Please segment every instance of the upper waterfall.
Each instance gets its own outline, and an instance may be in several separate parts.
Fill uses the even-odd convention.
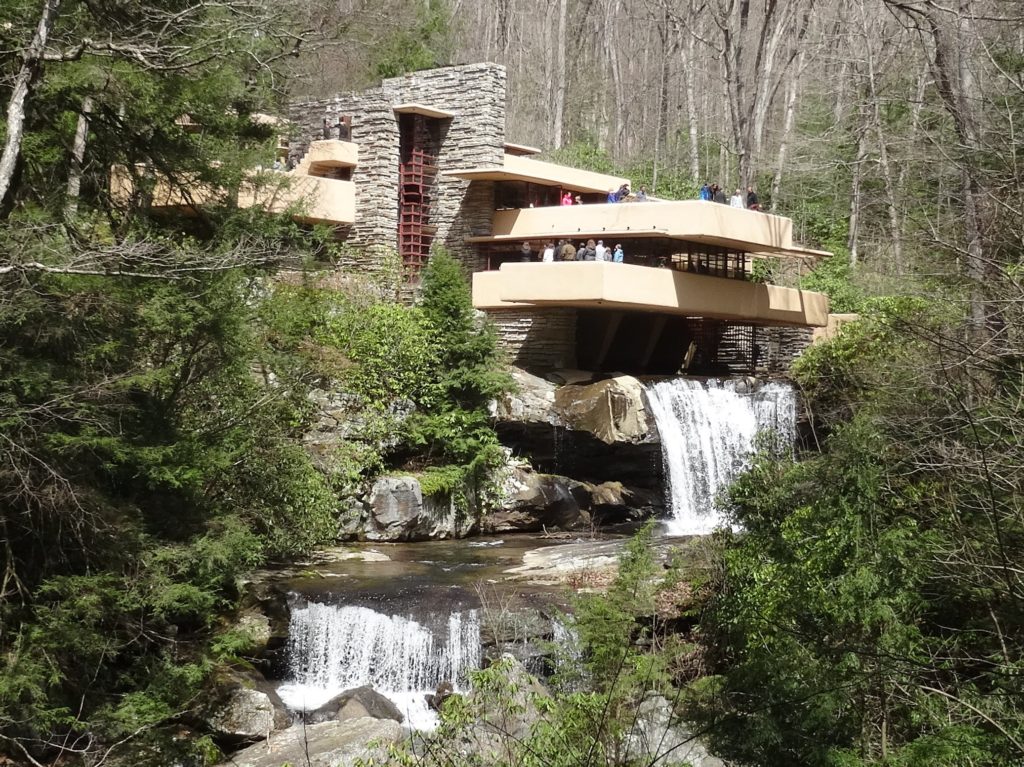
[[[782,383],[766,383],[751,391],[741,382],[734,380],[701,380],[678,378],[651,384],[647,389],[648,400],[660,433],[671,513],[667,531],[673,535],[707,534],[725,523],[715,506],[716,497],[738,473],[747,467],[755,449],[755,436],[762,430],[774,431],[785,445],[794,444],[796,427],[796,397],[792,386]]]

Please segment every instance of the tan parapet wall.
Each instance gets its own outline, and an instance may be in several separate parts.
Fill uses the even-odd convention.
[[[777,250],[784,251],[793,249],[792,222],[789,218],[702,201],[658,201],[637,203],[615,203],[499,210],[493,216],[491,238],[514,240],[560,237],[599,236],[606,233],[624,237],[654,236],[702,242],[752,253]]]
[[[829,340],[836,337],[839,333],[843,325],[860,319],[860,315],[853,313],[837,313],[828,315],[826,326],[815,328],[812,338],[812,343],[816,343]]]
[[[473,300],[476,307],[482,309],[508,309],[533,305],[652,312],[773,325],[824,327],[828,324],[828,298],[823,294],[783,287],[688,273],[669,269],[603,262],[571,262],[567,263],[506,263],[497,271],[476,273],[473,277]]]
[[[355,192],[353,182],[278,171],[255,171],[239,186],[238,203],[239,208],[260,207],[270,213],[284,213],[292,210],[294,219],[310,222],[333,224],[352,224],[355,220]],[[206,205],[218,204],[224,201],[227,192],[194,177],[182,176],[173,184],[164,179],[157,179],[152,192],[152,208],[165,208],[185,211]],[[119,204],[127,204],[134,192],[133,179],[124,166],[115,166],[111,171],[111,197]]]

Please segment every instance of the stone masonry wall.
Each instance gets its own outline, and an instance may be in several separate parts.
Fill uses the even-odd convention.
[[[553,308],[549,309],[514,309],[488,310],[487,315],[497,329],[500,347],[507,353],[510,363],[529,370],[545,370],[576,367],[576,313],[574,309]]]
[[[359,161],[352,177],[355,186],[356,220],[345,241],[353,248],[341,266],[370,272],[383,270],[398,246],[399,119],[392,107],[404,103],[418,103],[451,112],[455,117],[443,121],[438,163],[440,171],[502,163],[505,138],[506,69],[490,62],[428,70],[385,80],[377,88],[291,105],[290,117],[297,133],[292,137],[290,158],[298,162],[311,141],[322,137],[323,118],[335,125],[337,116],[351,115],[352,119],[352,141],[359,146]],[[477,249],[464,241],[467,236],[489,233],[494,206],[493,183],[468,181],[438,175],[431,208],[431,224],[437,227],[434,242],[444,246],[471,270],[482,268]]]
[[[793,362],[812,344],[813,329],[798,327],[770,327],[759,329],[758,335],[759,357],[756,373],[761,374],[786,374]]]

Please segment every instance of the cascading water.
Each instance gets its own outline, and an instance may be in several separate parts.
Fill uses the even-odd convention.
[[[689,535],[706,534],[725,524],[715,507],[716,496],[738,473],[748,466],[755,447],[755,438],[760,431],[773,431],[783,445],[791,446],[795,440],[796,422],[796,399],[794,389],[787,384],[771,382],[747,393],[745,382],[730,380],[699,380],[680,378],[657,382],[647,388],[648,400],[660,434],[671,509],[668,530],[669,535]]]
[[[294,710],[313,710],[343,691],[368,684],[396,703],[405,715],[407,724],[416,729],[431,729],[436,721],[423,696],[434,691],[440,682],[449,681],[459,690],[465,685],[469,671],[479,666],[481,655],[480,623],[477,610],[469,610],[436,617],[437,630],[433,631],[425,624],[407,617],[386,615],[362,606],[338,606],[312,602],[292,611],[289,635],[290,680],[277,689],[284,703]]]

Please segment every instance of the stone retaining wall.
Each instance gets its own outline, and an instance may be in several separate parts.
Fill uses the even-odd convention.
[[[497,328],[500,347],[506,351],[510,363],[523,368],[533,370],[544,370],[575,367],[576,325],[576,313],[574,309],[553,308],[549,309],[528,309],[488,310],[487,315]]]

